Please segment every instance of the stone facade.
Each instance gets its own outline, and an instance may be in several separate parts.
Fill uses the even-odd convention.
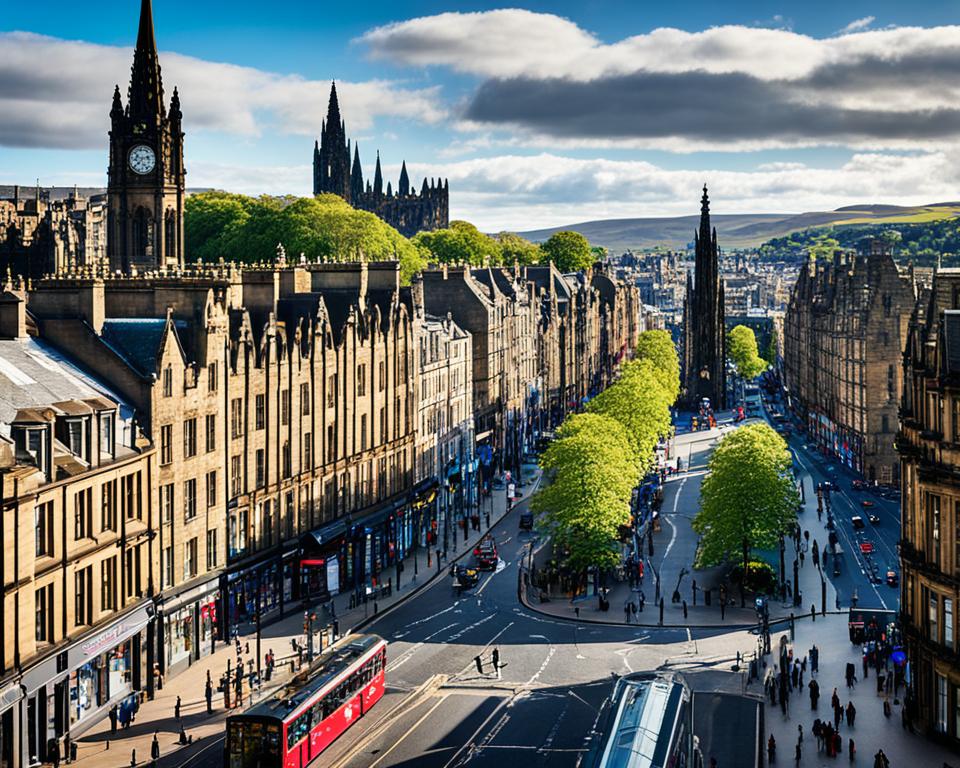
[[[719,257],[716,230],[711,228],[707,190],[705,185],[701,204],[701,217],[699,229],[695,236],[695,271],[692,277],[688,274],[686,295],[684,303],[683,353],[684,400],[695,408],[704,398],[708,399],[715,410],[726,408],[726,366],[724,281],[720,274]]]
[[[900,617],[912,673],[906,702],[909,715],[926,734],[960,748],[960,642],[957,615],[960,598],[960,453],[960,270],[946,269],[937,271],[931,288],[916,306],[903,359],[903,392],[900,411],[901,423],[896,442],[900,456],[902,484],[901,597]]]
[[[783,381],[791,408],[807,427],[809,438],[823,451],[832,453],[868,480],[890,485],[899,482],[898,460],[894,446],[901,381],[898,371],[910,319],[916,300],[916,282],[912,274],[899,270],[889,249],[877,240],[866,241],[858,254],[838,254],[833,263],[808,262],[801,270],[783,321]]]
[[[345,124],[341,117],[335,83],[331,88],[327,117],[322,126],[320,140],[315,143],[313,161],[313,194],[330,193],[337,194],[356,208],[374,213],[405,236],[410,237],[421,231],[445,228],[449,225],[449,186],[447,181],[424,179],[419,195],[411,184],[404,161],[395,193],[389,181],[385,189],[378,151],[373,182],[364,182],[358,144],[354,144],[351,166],[351,141],[347,139]]]
[[[12,274],[34,279],[57,271],[79,266],[103,264],[106,254],[106,199],[102,193],[83,198],[76,189],[65,195],[57,195],[57,190],[37,187],[25,196],[21,187],[13,187],[12,198],[0,200],[0,274]]]

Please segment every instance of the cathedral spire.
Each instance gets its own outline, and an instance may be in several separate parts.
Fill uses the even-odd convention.
[[[408,196],[410,187],[408,173],[406,168],[405,161],[403,161],[399,179],[398,194],[403,197]]]
[[[706,184],[704,184],[703,193],[701,200],[701,215],[699,232],[700,240],[707,243],[711,242],[711,236],[710,217],[708,192]]]
[[[358,143],[354,145],[354,153],[353,164],[351,172],[351,195],[352,201],[356,206],[364,192],[364,185],[362,169],[359,153],[359,146]]]
[[[374,180],[373,189],[375,195],[380,196],[383,192],[383,183],[380,158],[378,150],[377,155]]]
[[[326,122],[326,126],[335,126],[342,127],[342,123],[335,81],[332,81],[328,107],[328,112]]]
[[[134,56],[128,99],[128,114],[133,118],[155,118],[164,116],[162,80],[155,39],[151,0],[141,0],[141,6],[138,36]]]

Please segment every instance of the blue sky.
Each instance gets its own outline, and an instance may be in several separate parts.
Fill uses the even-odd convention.
[[[154,0],[154,14],[166,92],[179,84],[187,136],[188,187],[213,186],[249,193],[310,193],[310,156],[332,77],[340,83],[342,112],[369,169],[379,148],[390,178],[405,158],[417,185],[422,175],[450,177],[452,214],[488,229],[521,230],[598,218],[695,213],[700,182],[710,183],[715,211],[809,211],[860,202],[917,203],[959,199],[960,29],[952,26],[957,3],[830,2],[530,3],[510,10],[497,3],[302,3]],[[0,20],[0,183],[101,184],[105,182],[107,117],[113,82],[126,89],[140,1],[71,3],[53,0],[41,6],[9,4]]]

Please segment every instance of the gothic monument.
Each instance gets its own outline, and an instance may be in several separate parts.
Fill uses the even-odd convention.
[[[714,410],[726,408],[725,327],[723,282],[719,271],[719,253],[715,228],[711,230],[707,189],[704,185],[699,230],[695,235],[695,273],[692,279],[688,271],[684,313],[684,399],[690,405],[696,405],[704,398],[709,398]]]

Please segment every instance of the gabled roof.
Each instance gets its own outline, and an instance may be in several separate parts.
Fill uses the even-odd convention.
[[[135,371],[142,376],[147,377],[157,372],[158,360],[167,325],[167,318],[116,318],[104,320],[101,336],[102,341]],[[186,331],[186,321],[174,321],[174,332],[179,329]]]

